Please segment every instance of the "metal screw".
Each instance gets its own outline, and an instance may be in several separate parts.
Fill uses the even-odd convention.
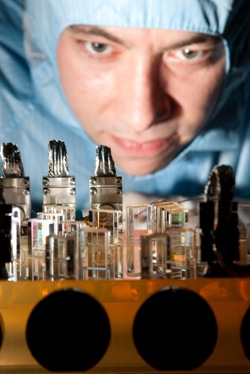
[[[72,177],[70,179],[70,185],[75,186],[75,179],[76,178]]]
[[[90,194],[93,195],[97,194],[97,189],[95,188],[91,188],[90,190]]]
[[[70,195],[75,195],[76,194],[76,190],[73,188],[71,188],[69,192]]]
[[[47,196],[48,195],[50,194],[50,190],[47,188],[46,187],[43,191],[43,194]]]
[[[45,186],[49,186],[49,179],[47,178],[43,178],[43,185]]]

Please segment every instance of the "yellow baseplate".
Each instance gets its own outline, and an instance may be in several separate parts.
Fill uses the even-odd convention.
[[[250,373],[250,320],[248,311],[250,307],[250,279],[203,278],[186,280],[160,279],[130,280],[112,281],[108,280],[88,281],[78,281],[70,280],[57,282],[38,281],[0,282],[0,319],[1,325],[0,373],[46,373],[51,371],[62,372],[117,373],[196,373]]]

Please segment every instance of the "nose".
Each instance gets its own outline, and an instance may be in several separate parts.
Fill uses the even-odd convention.
[[[155,59],[140,56],[131,61],[124,75],[122,85],[119,87],[118,98],[120,105],[118,105],[119,111],[117,115],[120,119],[130,127],[130,132],[139,133],[147,129],[152,126],[164,121],[170,116],[171,108],[171,101],[167,94],[166,86],[161,73],[160,61]]]

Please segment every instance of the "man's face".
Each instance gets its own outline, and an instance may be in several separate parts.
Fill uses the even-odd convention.
[[[72,26],[63,32],[60,38],[57,51],[59,71],[63,89],[67,99],[75,115],[87,133],[95,143],[109,146],[116,164],[126,172],[133,175],[142,175],[154,172],[167,165],[185,144],[192,140],[203,125],[212,110],[218,96],[220,87],[225,74],[225,55],[223,43],[216,38],[202,34],[173,30]]]

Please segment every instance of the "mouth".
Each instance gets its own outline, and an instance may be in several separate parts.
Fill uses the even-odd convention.
[[[178,139],[177,134],[174,134],[170,136],[171,137],[161,139],[151,140],[152,141],[138,142],[133,140],[123,139],[115,136],[111,136],[115,144],[120,147],[120,149],[126,152],[131,156],[143,157],[147,156],[151,156],[151,157],[163,152],[169,148],[171,147],[172,149],[173,144],[176,143],[177,137]]]

